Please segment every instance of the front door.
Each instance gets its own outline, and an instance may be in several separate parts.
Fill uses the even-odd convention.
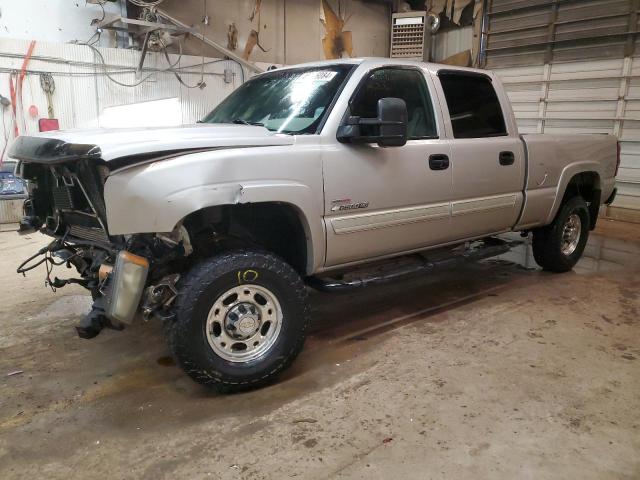
[[[323,165],[325,188],[325,221],[327,233],[326,266],[333,266],[411,250],[444,242],[449,239],[450,207],[452,172],[449,165],[450,141],[438,137],[438,113],[434,112],[431,92],[422,69],[390,66],[371,70],[365,76],[351,99],[348,114],[365,118],[376,118],[378,99],[389,97],[401,98],[406,102],[408,113],[408,142],[402,147],[382,148],[375,144],[361,145],[334,143],[323,154]]]

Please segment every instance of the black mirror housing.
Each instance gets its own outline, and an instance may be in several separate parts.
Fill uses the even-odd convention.
[[[379,146],[386,147],[402,146],[406,144],[407,138],[407,130],[408,114],[406,104],[404,100],[399,98],[388,97],[379,99],[377,108],[378,114],[378,120],[380,123],[380,138],[378,142]]]
[[[408,115],[405,101],[399,98],[391,97],[378,99],[377,112],[377,118],[363,118],[352,116],[347,118],[345,122],[338,128],[337,139],[343,143],[376,143],[382,147],[392,147],[405,145],[407,140],[407,123]]]

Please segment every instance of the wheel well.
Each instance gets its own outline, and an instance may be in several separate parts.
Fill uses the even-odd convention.
[[[595,228],[601,201],[601,193],[600,178],[598,172],[582,172],[573,176],[569,182],[565,191],[562,204],[575,196],[581,196],[588,205],[591,223],[590,227],[591,231]]]
[[[307,249],[307,236],[298,210],[293,205],[277,202],[264,202],[207,207],[192,213],[183,220],[183,224],[189,232],[195,252],[204,255],[209,255],[213,252],[231,248],[246,247],[258,247],[276,254],[282,258],[303,276],[306,274],[308,254]]]

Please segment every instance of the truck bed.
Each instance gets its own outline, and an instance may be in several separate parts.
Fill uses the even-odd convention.
[[[573,177],[581,172],[592,172],[598,175],[597,185],[601,191],[600,198],[604,200],[611,195],[615,182],[617,139],[611,135],[524,134],[520,136],[524,143],[526,159],[525,202],[521,216],[514,230],[520,230],[536,226],[549,224],[553,219],[561,203],[566,186]]]

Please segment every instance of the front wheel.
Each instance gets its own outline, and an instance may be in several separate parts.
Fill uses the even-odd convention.
[[[257,251],[235,251],[208,259],[197,265],[181,279],[176,307],[176,319],[169,329],[170,344],[179,364],[195,381],[223,392],[244,390],[261,386],[271,381],[293,361],[302,348],[310,319],[306,289],[299,275],[285,262],[273,254]]]
[[[561,208],[552,224],[533,231],[533,252],[536,262],[545,270],[556,272],[565,272],[571,270],[581,257],[588,239],[590,222],[589,211],[586,203],[582,197],[576,196],[567,201]]]

